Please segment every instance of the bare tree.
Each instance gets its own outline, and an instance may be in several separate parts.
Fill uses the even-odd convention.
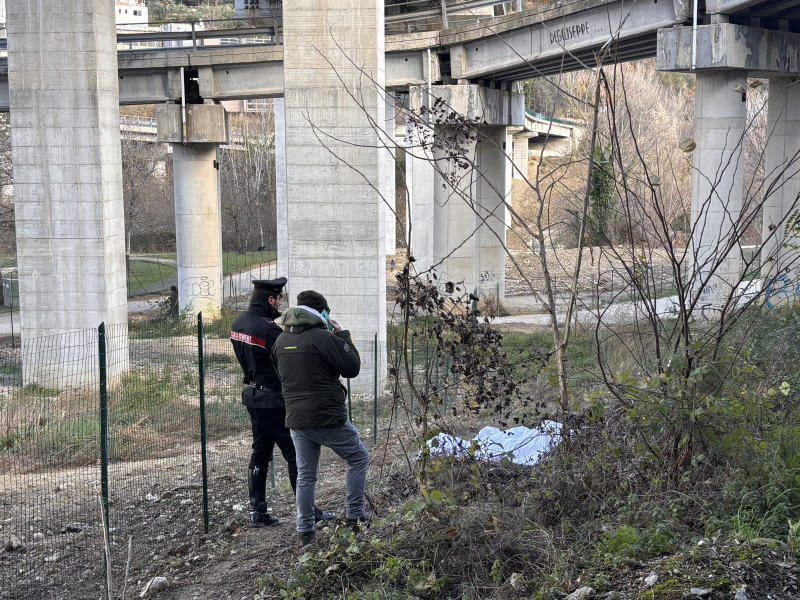
[[[274,115],[270,101],[263,111],[231,115],[231,128],[234,133],[231,145],[221,149],[222,206],[223,244],[234,247],[239,252],[260,248],[273,250],[276,246],[275,158],[274,137]]]
[[[122,137],[122,171],[125,218],[126,256],[130,256],[132,235],[138,233],[144,236],[153,236],[165,230],[174,231],[174,203],[172,199],[171,177],[167,177],[167,163],[172,163],[168,145],[155,143],[148,139],[130,134]]]
[[[15,247],[15,235],[13,189],[13,181],[9,114],[0,115],[0,252],[12,252]]]

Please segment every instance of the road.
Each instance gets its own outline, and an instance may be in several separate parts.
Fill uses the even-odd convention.
[[[646,318],[641,302],[620,302],[600,309],[600,313],[596,310],[577,310],[577,319],[580,323],[591,324],[596,322],[599,314],[606,325],[619,325],[633,322]],[[248,294],[251,290],[250,279],[269,278],[275,277],[276,264],[272,264],[250,270],[224,279],[226,293],[225,298],[230,297],[232,293],[240,296]],[[550,325],[550,316],[543,313],[536,313],[494,318],[493,325],[518,324],[546,327]],[[656,300],[656,310],[659,317],[665,318],[676,314],[677,296],[671,296]],[[156,308],[158,300],[129,300],[128,305],[128,313],[138,313]],[[760,291],[761,281],[757,281],[740,283],[739,290],[742,295],[740,301],[744,302]],[[11,334],[11,313],[2,313],[0,317],[0,336],[7,336]],[[16,336],[20,330],[19,314],[15,309],[13,327]],[[558,312],[559,323],[564,323],[565,316],[564,312]]]

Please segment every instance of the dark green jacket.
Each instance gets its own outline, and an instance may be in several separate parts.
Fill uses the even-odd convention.
[[[338,378],[355,378],[360,372],[360,357],[351,340],[349,331],[329,332],[320,318],[305,310],[295,307],[286,311],[283,318],[284,331],[275,342],[271,350],[272,361],[280,378],[286,409],[285,427],[292,429],[321,428],[334,428],[343,426],[347,419],[346,390]]]

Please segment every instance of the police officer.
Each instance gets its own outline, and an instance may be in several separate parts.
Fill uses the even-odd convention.
[[[287,463],[290,482],[296,495],[297,472],[295,448],[289,430],[285,426],[286,411],[280,381],[270,360],[270,352],[275,341],[283,330],[273,321],[282,315],[279,309],[283,288],[287,282],[286,277],[273,280],[255,280],[249,308],[235,319],[231,327],[231,340],[237,358],[244,374],[243,382],[247,385],[242,394],[242,403],[247,409],[251,418],[253,440],[251,458],[248,470],[248,479],[251,526],[260,527],[278,525],[279,519],[268,512],[266,502],[266,482],[269,464],[273,459],[273,450],[276,443]],[[326,513],[314,506],[315,521],[334,519],[334,514]]]

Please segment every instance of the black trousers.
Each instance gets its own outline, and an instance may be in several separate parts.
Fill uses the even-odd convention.
[[[285,427],[285,407],[275,408],[257,408],[247,407],[251,419],[253,439],[251,459],[249,469],[257,467],[265,473],[269,463],[273,458],[273,448],[277,444],[287,464],[290,480],[296,481],[297,471],[295,447],[289,429]]]

